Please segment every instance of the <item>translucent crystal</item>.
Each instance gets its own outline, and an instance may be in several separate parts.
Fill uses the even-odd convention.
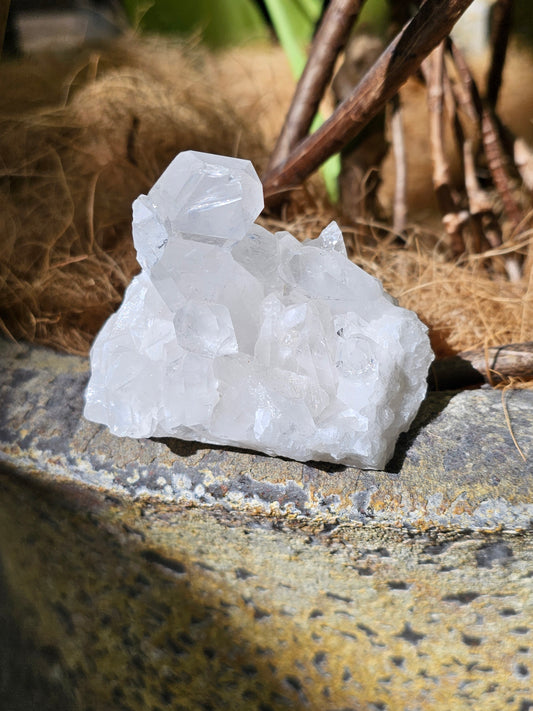
[[[140,196],[133,204],[133,238],[142,270],[127,289],[122,306],[104,325],[91,350],[91,376],[86,394],[85,417],[107,425],[115,435],[135,437],[165,436],[248,448],[300,460],[323,460],[370,468],[382,468],[392,454],[398,435],[409,427],[425,394],[427,370],[433,357],[426,328],[414,313],[399,307],[383,289],[381,283],[348,260],[342,236],[335,222],[327,226],[318,238],[301,243],[287,232],[272,234],[254,223],[263,206],[261,183],[249,161],[187,151],[177,156],[146,196]]]

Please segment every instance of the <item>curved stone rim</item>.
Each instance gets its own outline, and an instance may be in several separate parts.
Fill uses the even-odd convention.
[[[401,437],[392,460],[382,473],[326,464],[296,462],[245,451],[227,449],[176,440],[138,440],[116,438],[103,427],[87,421],[82,417],[83,395],[88,376],[88,359],[60,354],[45,348],[1,342],[0,350],[3,366],[0,381],[3,407],[0,411],[0,461],[24,474],[38,471],[42,477],[95,487],[135,499],[146,498],[209,509],[221,507],[250,514],[314,520],[326,524],[374,525],[415,529],[524,531],[533,528],[533,391],[511,391],[506,394],[506,406],[514,434],[526,458],[524,462],[513,441],[505,416],[501,392],[488,389],[428,394],[410,431]]]

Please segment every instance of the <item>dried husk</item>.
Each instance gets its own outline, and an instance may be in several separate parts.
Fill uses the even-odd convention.
[[[291,96],[293,83],[282,55],[265,47],[212,56],[193,47],[124,37],[109,47],[86,49],[67,56],[47,55],[2,65],[0,75],[0,284],[0,327],[7,336],[49,345],[69,353],[86,354],[98,329],[120,303],[124,289],[138,269],[131,239],[131,203],[138,194],[147,191],[173,157],[180,151],[190,149],[251,158],[259,173],[265,167]],[[407,232],[407,240],[399,241],[382,226],[361,229],[342,223],[353,260],[378,277],[402,305],[415,310],[428,325],[437,355],[496,344],[533,339],[533,287],[530,226],[528,219],[510,238],[525,259],[525,276],[519,284],[507,282],[502,256],[468,256],[459,263],[450,261],[436,217],[435,204],[430,191],[429,159],[419,147],[415,153],[420,165],[409,175],[419,194],[410,196],[411,210],[421,218]],[[265,218],[264,224],[271,229],[288,229],[300,239],[316,236],[329,219],[341,219],[316,180],[297,193],[279,220]],[[411,108],[414,119],[410,132],[419,141],[421,115]],[[408,93],[417,101],[420,91],[415,85]],[[385,174],[384,201],[390,191]]]

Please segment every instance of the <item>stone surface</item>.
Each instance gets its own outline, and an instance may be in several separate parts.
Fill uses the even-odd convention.
[[[49,696],[40,708],[77,711],[165,709],[259,711],[418,710],[453,711],[526,711],[532,704],[533,581],[533,392],[507,392],[508,415],[527,462],[517,452],[506,424],[500,392],[433,393],[426,399],[410,432],[401,438],[387,472],[372,472],[332,465],[304,464],[237,450],[211,448],[173,440],[134,440],[117,438],[81,416],[88,373],[88,360],[0,342],[0,575],[0,612],[8,621],[0,638],[0,696],[9,711],[32,707],[32,681]]]
[[[429,393],[410,431],[401,437],[386,471],[364,471],[346,466],[288,461],[234,448],[220,449],[170,438],[142,439],[116,438],[104,427],[83,419],[83,395],[90,372],[87,359],[55,354],[51,350],[10,345],[0,340],[0,359],[2,363],[0,399],[0,458],[29,472],[36,467],[47,477],[66,476],[72,481],[91,486],[105,486],[112,492],[136,498],[145,495],[185,504],[243,509],[254,514],[308,516],[352,523],[376,523],[424,530],[429,527],[489,530],[500,527],[515,531],[529,530],[533,515],[533,392],[515,390],[506,394],[506,403],[513,431],[527,461],[523,461],[508,430],[500,392],[486,389],[453,393]]]
[[[163,436],[249,448],[302,461],[317,460],[343,463],[369,468],[382,468],[391,456],[399,433],[408,429],[425,394],[427,370],[432,359],[427,330],[414,313],[398,307],[377,281],[348,260],[341,232],[333,222],[315,239],[301,244],[287,232],[271,234],[253,222],[263,207],[261,185],[250,162],[188,151],[178,155],[151,190],[134,203],[133,237],[143,272],[132,281],[119,311],[106,322],[91,350],[92,376],[87,390],[85,417],[108,426],[115,435],[134,437]]]

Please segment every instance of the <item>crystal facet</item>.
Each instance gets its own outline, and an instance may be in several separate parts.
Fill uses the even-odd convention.
[[[302,461],[323,460],[370,468],[382,468],[391,457],[398,435],[409,427],[425,394],[427,369],[433,357],[426,329],[414,313],[397,306],[378,281],[348,260],[340,228],[332,221],[316,239],[300,243],[286,231],[273,234],[253,223],[263,208],[262,186],[250,161],[188,151],[178,155],[149,192],[133,202],[133,236],[142,271],[129,285],[121,308],[105,323],[91,350],[91,377],[86,391],[85,417],[107,425],[115,435],[135,437],[165,436],[249,448]]]

